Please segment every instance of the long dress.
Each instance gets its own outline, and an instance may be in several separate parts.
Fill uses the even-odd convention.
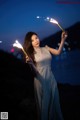
[[[58,92],[57,83],[51,69],[51,61],[52,57],[49,51],[46,47],[40,47],[35,49],[35,55],[34,53],[36,63],[36,67],[38,72],[36,78],[35,76],[34,83],[35,93],[37,104],[38,110],[39,120],[63,120],[62,114],[61,112],[59,100],[59,96]]]

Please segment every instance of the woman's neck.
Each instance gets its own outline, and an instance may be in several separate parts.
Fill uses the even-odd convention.
[[[34,47],[34,50],[39,49],[40,49],[40,46],[36,47]]]
[[[41,50],[39,45],[38,47],[34,47],[34,49],[36,52]]]

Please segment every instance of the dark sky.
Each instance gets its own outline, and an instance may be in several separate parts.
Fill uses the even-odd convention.
[[[40,37],[40,39],[44,39],[43,38],[55,33],[56,32],[60,30],[58,26],[46,21],[43,20],[45,19],[37,19],[36,16],[38,16],[47,17],[47,16],[51,17],[55,19],[60,23],[63,28],[66,28],[70,26],[79,21],[80,21],[80,0],[0,0],[0,41],[2,41],[2,43],[0,43],[0,48],[2,49],[9,50],[15,40],[18,39],[22,44],[25,35],[28,31],[32,31],[37,32]]]

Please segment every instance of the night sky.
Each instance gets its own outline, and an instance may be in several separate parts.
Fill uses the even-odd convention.
[[[0,49],[9,50],[11,49],[12,45],[17,38],[22,44],[24,39],[25,34],[29,31],[32,31],[37,32],[38,36],[39,34],[40,39],[44,39],[43,38],[55,33],[60,30],[58,26],[46,21],[43,19],[37,19],[36,16],[47,17],[51,17],[55,19],[60,23],[63,28],[66,28],[74,24],[79,21],[80,21],[80,0],[0,0],[0,41],[2,41],[0,44]],[[68,2],[63,2],[66,1]]]

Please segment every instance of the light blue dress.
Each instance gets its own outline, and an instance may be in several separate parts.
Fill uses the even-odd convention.
[[[63,120],[63,119],[60,107],[59,98],[57,84],[51,69],[51,63],[52,57],[48,49],[46,48],[48,47],[40,47],[35,49],[35,55],[34,53],[36,63],[37,63],[36,67],[38,72],[37,75],[37,77],[35,77],[34,82],[35,93],[38,107],[39,119],[42,120]]]

